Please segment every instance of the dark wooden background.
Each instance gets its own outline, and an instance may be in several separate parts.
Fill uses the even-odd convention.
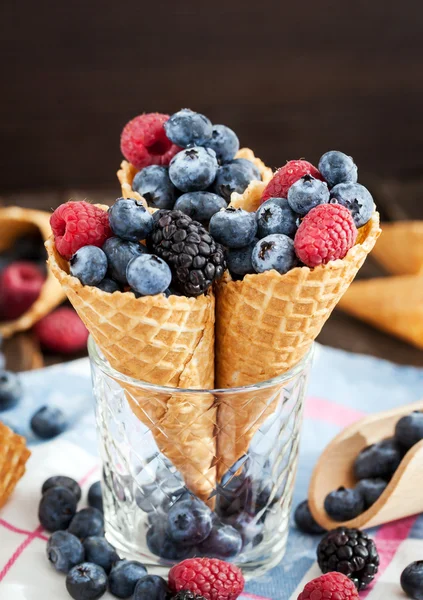
[[[405,0],[401,3],[382,0],[324,1],[304,0],[300,2],[233,0],[222,4],[192,0],[148,2],[74,1],[65,3],[54,0],[13,2],[5,0],[0,7],[0,50],[3,87],[0,94],[0,192],[4,202],[51,208],[70,196],[110,201],[119,194],[115,173],[121,159],[119,144],[120,130],[127,120],[144,111],[172,112],[186,106],[205,113],[216,123],[226,123],[238,132],[242,145],[250,146],[269,165],[276,168],[291,158],[305,157],[314,163],[325,150],[339,148],[355,157],[360,169],[360,180],[371,188],[385,219],[422,218],[423,138],[423,6],[420,0]],[[319,338],[326,343],[416,364],[423,364],[421,353],[337,312]],[[363,276],[380,273],[371,260]]]

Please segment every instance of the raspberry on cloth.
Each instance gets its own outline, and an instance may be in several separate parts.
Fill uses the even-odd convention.
[[[182,590],[188,590],[194,593],[202,596],[207,600],[235,600],[242,592],[244,588],[244,578],[240,569],[234,565],[218,559],[206,558],[196,558],[192,559],[187,559],[176,565],[169,571],[169,586],[172,592],[178,592]]]
[[[358,593],[352,581],[344,575],[340,573],[331,572],[316,579],[308,583],[305,587],[302,593],[298,596],[298,600],[350,600],[359,599]]]

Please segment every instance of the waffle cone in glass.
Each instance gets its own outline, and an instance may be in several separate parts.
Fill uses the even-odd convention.
[[[248,275],[241,281],[233,281],[228,274],[218,283],[216,290],[217,311],[216,324],[216,387],[227,388],[249,385],[276,377],[288,371],[304,357],[336,305],[356,275],[380,234],[379,216],[376,211],[369,222],[360,230],[357,242],[345,257],[315,268],[297,267],[282,276],[274,270],[258,274]],[[275,409],[275,399],[262,390],[255,399],[249,399],[248,405],[235,392],[230,400],[220,405],[218,411],[218,480],[240,458],[245,454],[255,433],[266,419]],[[263,184],[252,182],[243,195],[233,194],[231,205],[252,211],[258,208],[263,190]]]

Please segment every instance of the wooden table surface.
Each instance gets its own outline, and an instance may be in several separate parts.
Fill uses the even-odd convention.
[[[354,352],[364,353],[393,361],[397,363],[423,367],[423,352],[417,348],[379,331],[335,309],[331,317],[324,327],[318,339],[320,343]],[[405,182],[391,181],[381,181],[368,177],[364,183],[371,189],[383,220],[389,221],[411,218],[423,218],[420,199],[420,191],[423,187],[423,182],[417,179]],[[0,200],[5,205],[17,205],[51,211],[61,203],[70,199],[78,200],[87,199],[92,202],[109,204],[115,200],[119,191],[117,184],[115,189],[69,190],[5,195]],[[8,368],[15,370],[23,370],[40,367],[44,364],[53,364],[70,358],[56,355],[42,355],[36,341],[30,333],[25,333],[5,342],[4,347]],[[370,255],[357,277],[366,278],[386,275]]]

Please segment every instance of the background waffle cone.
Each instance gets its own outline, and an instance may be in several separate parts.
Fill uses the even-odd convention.
[[[0,422],[0,509],[4,506],[19,481],[25,473],[25,465],[31,454],[26,445],[25,438],[16,434],[8,427]]]
[[[117,292],[110,294],[90,286],[84,286],[75,278],[68,274],[68,263],[59,255],[52,238],[46,244],[49,266],[61,284],[66,294],[111,366],[121,373],[138,380],[168,387],[211,389],[214,383],[214,293],[194,298],[171,296],[167,298],[162,295],[135,298],[134,294]],[[184,477],[187,487],[202,499],[207,499],[215,486],[215,470],[214,463],[216,451],[215,431],[216,413],[213,395],[200,392],[194,397],[182,393],[165,395],[164,393],[145,392],[133,385],[125,384],[127,397],[132,409],[139,419],[152,430],[159,448],[173,463]]]
[[[423,221],[399,221],[399,222],[383,224],[383,234],[378,241],[372,255],[388,272],[397,275],[403,275],[423,273]]]
[[[375,213],[369,223],[360,230],[359,241],[348,253],[346,257],[312,269],[307,267],[295,268],[282,276],[273,270],[260,274],[248,275],[241,281],[233,281],[228,274],[217,286],[216,359],[216,384],[218,388],[236,387],[254,384],[276,377],[288,371],[304,357],[334,308],[354,278],[366,257],[373,247],[380,232],[379,215]],[[263,390],[246,402],[242,394],[234,394],[231,401],[220,404],[218,412],[218,480],[241,457],[247,452],[252,438],[259,427],[276,408],[279,397],[273,388],[271,392]],[[262,185],[249,185],[244,197],[234,193],[231,204],[253,210],[258,207],[262,192]]]
[[[50,213],[17,207],[0,208],[0,253],[11,247],[16,240],[26,234],[31,234],[38,230],[45,241],[51,236]],[[0,334],[5,337],[9,337],[18,332],[29,329],[39,320],[50,312],[65,299],[65,295],[60,285],[52,273],[48,272],[39,297],[33,304],[22,316],[14,320],[0,323]]]

